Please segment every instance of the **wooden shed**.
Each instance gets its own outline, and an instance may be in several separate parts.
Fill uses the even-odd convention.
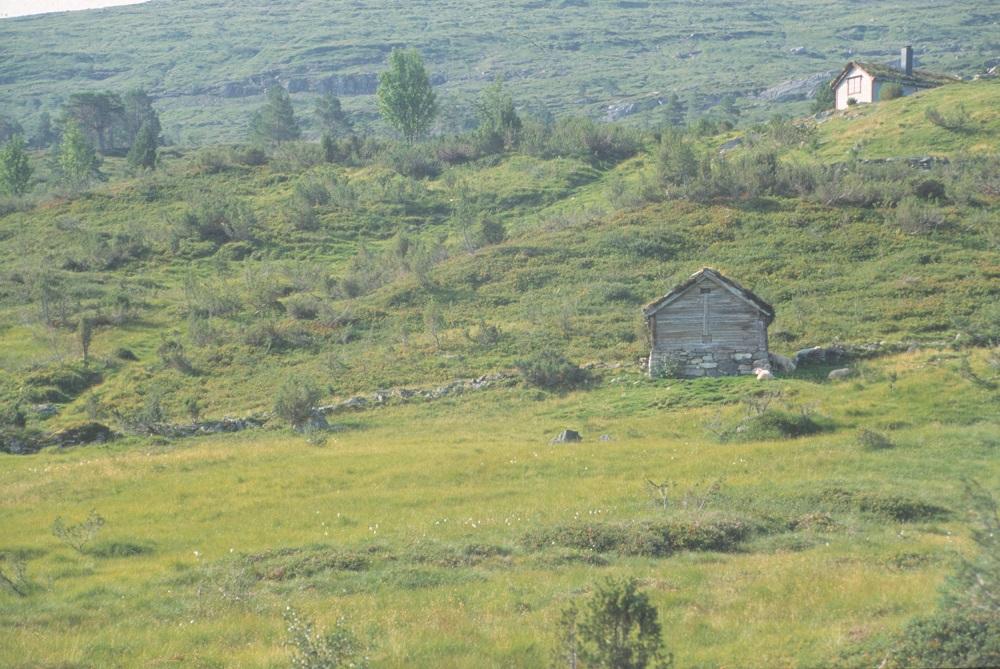
[[[650,330],[652,345],[649,361],[650,376],[675,375],[689,377],[749,374],[756,368],[770,369],[767,330],[774,317],[774,309],[750,291],[713,269],[703,268],[661,298],[642,308]]]

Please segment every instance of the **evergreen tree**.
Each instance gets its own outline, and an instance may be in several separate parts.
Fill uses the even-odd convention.
[[[377,93],[379,110],[386,122],[403,135],[408,143],[427,133],[439,110],[434,92],[419,52],[414,49],[403,50],[394,48],[389,57],[388,69],[380,73]]]
[[[152,106],[152,99],[144,89],[138,88],[127,91],[122,99],[124,112],[125,130],[129,147],[134,143],[144,125],[150,125],[148,132],[151,132],[158,146],[160,142],[160,134],[162,130],[158,114]]]
[[[142,125],[134,140],[127,156],[127,161],[130,166],[140,168],[155,169],[157,161],[158,132],[159,126],[158,119],[155,123],[150,120]]]
[[[832,109],[835,105],[835,92],[829,83],[824,83],[816,90],[812,108],[812,113],[818,113]]]
[[[84,188],[95,178],[99,176],[98,168],[100,164],[100,160],[93,145],[84,134],[77,123],[72,120],[67,120],[63,128],[62,138],[57,155],[57,166],[63,183],[73,190]]]
[[[687,112],[687,104],[678,97],[677,93],[671,93],[663,107],[663,113],[666,123],[673,127],[682,126],[685,124]]]
[[[33,171],[29,163],[23,138],[19,135],[14,135],[0,152],[0,191],[15,195],[22,195],[27,191]]]
[[[314,113],[323,136],[337,137],[353,133],[353,126],[348,115],[342,108],[340,99],[331,93],[323,96],[317,101]]]
[[[494,83],[484,91],[476,107],[479,124],[478,132],[485,149],[492,152],[503,150],[514,145],[522,127],[522,122],[516,111],[511,95],[505,89],[499,77]]]
[[[40,114],[36,132],[31,142],[34,147],[39,148],[46,148],[50,146],[56,138],[56,134],[52,126],[51,117],[48,112],[44,111]]]
[[[10,140],[15,136],[23,136],[23,129],[20,123],[14,119],[0,115],[0,142],[6,142]]]
[[[283,87],[276,85],[268,89],[266,103],[260,110],[255,113],[251,123],[253,137],[255,141],[266,143],[273,143],[294,140],[301,137],[301,130],[294,116],[294,110],[288,93]]]
[[[101,153],[113,152],[118,149],[127,148],[130,144],[125,116],[125,108],[120,95],[110,92],[101,93],[78,93],[71,95],[63,108],[65,119],[73,121]]]

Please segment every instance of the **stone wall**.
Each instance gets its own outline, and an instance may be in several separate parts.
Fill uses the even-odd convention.
[[[715,348],[706,346],[682,350],[670,350],[654,349],[650,355],[649,365],[650,375],[654,377],[669,376],[691,378],[706,376],[716,376],[752,374],[754,368],[771,369],[767,350],[736,350]]]

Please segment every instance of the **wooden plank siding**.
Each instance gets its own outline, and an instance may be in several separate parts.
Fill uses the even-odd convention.
[[[751,374],[755,368],[769,368],[767,327],[773,318],[773,307],[735,282],[708,268],[704,268],[663,297],[644,308],[649,324],[652,346],[649,361],[650,376],[671,375],[687,377]]]
[[[704,344],[709,348],[730,348],[737,349],[766,347],[762,318],[757,310],[722,287],[713,288],[708,295],[708,329],[709,341],[704,340],[705,329],[704,294],[700,292],[702,283],[690,288],[654,317],[655,347],[661,350],[680,350]]]

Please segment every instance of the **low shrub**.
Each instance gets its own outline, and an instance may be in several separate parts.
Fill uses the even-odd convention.
[[[748,441],[782,439],[790,439],[819,433],[830,428],[809,415],[802,413],[796,414],[769,408],[757,415],[748,416],[733,429],[723,433],[723,441]]]
[[[961,611],[942,611],[930,616],[918,618],[907,624],[896,647],[888,655],[887,660],[880,665],[890,669],[914,667],[1000,667],[1000,615],[990,611],[965,610]]]
[[[325,633],[317,629],[313,622],[300,616],[295,610],[289,607],[285,613],[285,621],[288,637],[286,643],[292,650],[291,666],[295,669],[336,669],[340,668],[365,669],[369,666],[369,647],[353,633],[343,618],[338,618],[333,629]]]
[[[397,144],[385,153],[384,158],[386,165],[401,175],[416,179],[433,178],[439,175],[442,170],[441,164],[430,148],[424,145],[411,145]]]
[[[586,371],[557,352],[550,350],[544,350],[527,359],[518,361],[515,365],[527,383],[544,389],[555,390],[567,390],[580,387],[590,381],[590,374]]]
[[[950,510],[921,500],[908,497],[877,492],[861,492],[832,487],[815,496],[815,501],[823,507],[832,511],[849,511],[866,513],[896,522],[910,522],[945,519],[950,515]]]
[[[61,365],[30,373],[25,380],[27,400],[33,402],[67,402],[102,380],[102,375],[97,370],[79,365]]]
[[[319,388],[310,380],[290,375],[275,393],[274,412],[278,417],[287,422],[294,428],[298,429],[307,424],[312,417],[315,406],[321,396]]]
[[[150,545],[127,541],[108,541],[95,544],[87,551],[89,555],[104,558],[118,558],[139,556],[153,553],[153,549]]]
[[[857,439],[857,444],[866,450],[881,450],[894,448],[895,444],[886,435],[870,429],[863,428],[858,432]]]
[[[680,550],[730,552],[737,550],[739,545],[757,533],[766,531],[764,525],[737,518],[716,518],[705,520],[673,520],[626,523],[587,523],[542,528],[523,536],[522,543],[531,550],[541,550],[550,546],[594,551],[600,553],[612,552],[629,556],[666,557]]]

